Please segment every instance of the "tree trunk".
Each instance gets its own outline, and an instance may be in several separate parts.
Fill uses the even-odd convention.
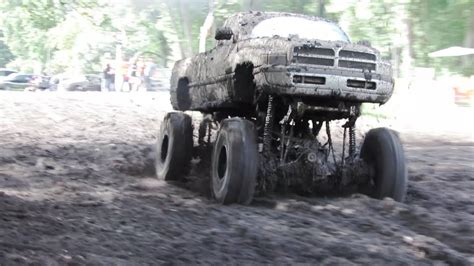
[[[185,48],[184,47],[183,42],[180,37],[179,25],[177,24],[178,17],[174,11],[170,2],[170,0],[166,0],[165,3],[168,10],[170,20],[172,24],[173,31],[174,31],[177,38],[177,42],[179,46],[180,55],[180,59],[185,58],[186,56]]]
[[[467,22],[466,29],[465,38],[464,43],[465,47],[472,48],[474,48],[474,9],[470,11],[470,15]],[[469,55],[471,56],[463,56],[462,59],[462,64],[463,68],[467,68],[472,67],[472,65],[474,61],[474,55]]]
[[[186,57],[190,57],[193,53],[192,44],[192,33],[191,31],[192,27],[187,5],[183,3],[183,1],[182,0],[178,0],[178,3],[180,12],[180,16],[182,20],[182,24],[185,38],[187,41],[187,45],[185,48],[185,53]]]
[[[324,17],[325,15],[325,1],[323,0],[319,0],[318,11],[319,9],[319,17]]]
[[[200,29],[199,49],[199,53],[205,52],[206,48],[206,38],[209,34],[212,28],[212,26],[214,22],[214,0],[209,0],[209,9],[208,14],[203,24]]]
[[[409,12],[405,7],[402,20],[404,25],[402,32],[405,32],[405,36],[404,44],[406,44],[406,47],[401,47],[399,62],[400,62],[398,75],[404,77],[408,77],[411,75],[411,71],[413,64],[414,53],[413,48],[414,43],[413,21],[409,14]]]
[[[251,9],[252,11],[254,7],[253,4],[254,1],[253,0],[249,0],[248,4],[248,8],[249,12]]]

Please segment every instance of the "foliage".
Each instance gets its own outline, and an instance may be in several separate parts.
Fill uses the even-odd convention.
[[[9,48],[0,38],[0,67],[3,67],[8,63],[14,60],[15,58],[14,56],[9,49]]]
[[[5,49],[19,59],[13,65],[17,65],[21,62],[34,63],[36,72],[42,71],[52,74],[65,71],[82,72],[95,72],[100,71],[104,59],[111,58],[115,52],[115,48],[122,40],[121,32],[125,32],[128,43],[124,54],[130,57],[139,52],[147,52],[158,55],[157,59],[159,63],[166,64],[169,51],[168,43],[164,37],[163,32],[155,28],[158,14],[152,12],[144,11],[130,13],[128,6],[114,5],[110,2],[86,0],[5,0],[0,3],[0,28],[4,35],[2,39],[6,47],[0,45],[0,49]],[[11,61],[14,57],[10,56],[7,61]]]
[[[73,71],[94,72],[99,71],[104,60],[114,58],[117,45],[122,44],[125,59],[131,58],[141,53],[146,53],[155,59],[161,66],[169,66],[177,59],[190,56],[198,51],[200,29],[207,15],[210,4],[209,0],[123,0],[117,1],[103,0],[0,0],[0,30],[3,34],[0,38],[0,66],[16,59],[16,62],[32,62],[46,72],[53,73],[69,70]],[[293,0],[212,0],[214,4],[214,29],[222,24],[227,17],[236,12],[252,10],[293,12],[314,15],[322,14],[327,18],[337,21],[349,33],[353,41],[368,40],[381,51],[384,57],[391,60],[396,69],[408,69],[412,67],[432,67],[467,74],[474,74],[473,58],[435,59],[429,57],[427,53],[453,46],[474,46],[474,0]],[[213,32],[210,32],[207,41],[207,48],[214,46]]]
[[[428,1],[416,0],[412,0],[407,7],[412,26],[413,42],[412,44],[413,50],[412,56],[416,65],[425,67],[448,68],[460,73],[470,74],[474,74],[473,62],[471,59],[470,64],[463,64],[462,57],[434,59],[429,57],[428,53],[453,46],[464,46],[467,34],[474,34],[474,25],[469,26],[469,20],[474,17],[474,0],[432,0]]]
[[[38,67],[38,62],[34,60],[33,60],[17,58],[7,64],[6,67],[10,69],[14,69],[21,72],[26,73],[34,73],[36,68]]]

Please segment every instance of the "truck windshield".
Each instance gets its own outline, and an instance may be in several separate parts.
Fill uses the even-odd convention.
[[[319,20],[316,21],[298,17],[275,17],[264,20],[255,26],[252,31],[252,37],[271,37],[275,36],[286,37],[290,37],[295,36],[304,39],[315,39],[331,41],[339,41],[350,42],[348,36],[336,25],[330,22]]]

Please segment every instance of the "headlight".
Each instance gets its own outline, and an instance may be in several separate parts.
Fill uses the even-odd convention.
[[[263,55],[263,61],[265,64],[274,65],[288,65],[287,54],[283,53],[269,53]]]

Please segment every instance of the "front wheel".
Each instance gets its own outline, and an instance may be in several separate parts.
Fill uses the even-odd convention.
[[[361,192],[375,198],[380,199],[387,197],[393,198],[395,201],[403,202],[405,198],[407,187],[407,169],[405,163],[405,156],[401,142],[396,132],[386,128],[377,128],[369,131],[366,136],[362,145],[360,155],[367,165],[373,169],[369,182],[361,187]]]
[[[156,147],[156,155],[155,165],[157,177],[166,181],[175,180],[180,180],[188,173],[192,155],[193,143],[193,135],[192,120],[189,115],[179,112],[173,112],[166,115],[162,123]]]
[[[212,155],[211,178],[211,190],[214,197],[220,204],[229,204],[233,203],[248,204],[252,201],[256,185],[256,180],[258,168],[258,156],[256,132],[252,122],[239,118],[230,118],[222,121],[214,147]]]

